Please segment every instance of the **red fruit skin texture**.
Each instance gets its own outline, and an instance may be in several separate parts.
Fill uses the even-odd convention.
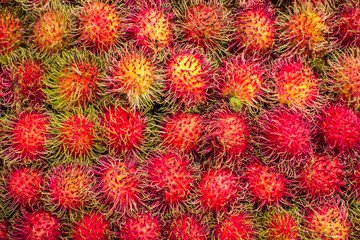
[[[217,212],[226,210],[230,205],[234,204],[237,199],[237,196],[240,191],[239,180],[238,176],[233,172],[226,168],[218,170],[214,169],[209,169],[208,171],[204,172],[200,181],[199,186],[200,199],[203,206],[211,210],[217,211]]]
[[[183,215],[173,220],[173,221],[170,225],[168,231],[168,239],[171,240],[204,240],[208,239],[209,232],[205,225],[203,225],[193,216]]]
[[[215,231],[216,239],[227,240],[236,240],[240,239],[255,240],[255,237],[254,224],[251,219],[250,215],[246,213],[241,213],[229,216],[228,216],[215,227]]]
[[[6,106],[10,106],[13,104],[14,100],[14,94],[13,85],[10,77],[7,73],[3,68],[0,68],[0,105]]]
[[[279,205],[280,202],[283,202],[283,197],[287,195],[287,191],[286,187],[287,181],[283,174],[277,171],[275,168],[262,165],[258,163],[255,163],[248,166],[245,174],[245,178],[248,184],[250,192],[251,192],[253,197],[253,201],[261,205],[259,206],[270,205]]]
[[[110,224],[106,218],[105,217],[105,216],[100,213],[96,212],[92,212],[85,216],[76,223],[73,228],[72,233],[73,240],[105,240],[109,239],[110,228]]]
[[[338,17],[338,32],[341,42],[344,46],[353,46],[360,47],[360,7],[355,5],[355,1],[354,3],[355,6],[349,5],[345,6],[343,11]]]
[[[127,218],[124,223],[120,229],[120,240],[136,240],[140,239],[145,240],[161,240],[161,225],[159,220],[148,213],[139,214],[133,218]]]
[[[5,240],[9,240],[8,227],[7,223],[5,221],[1,220],[0,221],[0,239]]]
[[[195,182],[194,171],[190,161],[185,157],[175,154],[171,153],[167,153],[154,156],[150,159],[147,171],[147,176],[149,187],[149,191],[154,199],[158,199],[162,201],[165,205],[172,206],[176,205],[182,202],[186,199],[191,195],[191,191],[194,187]]]
[[[43,211],[38,211],[31,213],[25,213],[21,220],[15,228],[15,234],[14,239],[19,240],[27,239],[28,240],[55,240],[60,239],[61,233],[61,224],[58,218],[49,212]]]
[[[267,240],[300,240],[300,235],[298,229],[299,228],[298,224],[294,218],[291,214],[286,214],[276,213],[269,218],[265,224],[266,233],[265,238]]]
[[[199,114],[185,113],[179,112],[167,118],[162,127],[161,142],[166,148],[181,152],[187,154],[191,152],[195,152],[198,150],[202,135],[203,123],[202,125],[203,119]]]
[[[319,143],[331,151],[337,153],[341,155],[345,155],[349,154],[352,156],[359,150],[360,134],[360,125],[359,116],[354,112],[345,106],[341,104],[326,106],[318,117],[317,131]]]
[[[143,143],[145,142],[146,120],[140,112],[134,111],[127,107],[111,107],[108,109],[104,109],[104,114],[102,119],[101,124],[103,128],[103,138],[106,144],[110,151],[116,154],[127,152],[135,152],[140,149]]]
[[[32,206],[39,202],[41,193],[40,189],[43,184],[43,173],[39,170],[27,167],[20,167],[14,170],[7,174],[6,189],[10,198],[14,204],[18,204],[21,206]]]
[[[258,141],[263,151],[264,155],[269,157],[272,159],[280,159],[281,161],[299,159],[302,157],[312,153],[311,135],[312,127],[311,123],[305,118],[304,114],[293,111],[289,109],[282,108],[280,109],[275,109],[263,115],[259,122],[260,131]]]
[[[330,156],[315,155],[314,157],[306,161],[304,166],[300,174],[300,188],[304,190],[306,195],[316,198],[335,195],[342,192],[341,188],[345,185],[344,178],[346,178],[345,171],[345,166],[340,162],[338,158],[334,158]]]
[[[8,11],[4,10],[1,10],[0,15],[0,56],[11,52],[17,49],[18,48],[22,38],[22,33],[24,29],[23,28],[20,19],[13,14]]]

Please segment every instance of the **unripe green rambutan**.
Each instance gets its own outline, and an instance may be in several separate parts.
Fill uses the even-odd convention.
[[[92,204],[96,195],[94,191],[94,188],[96,184],[92,170],[88,165],[65,164],[54,166],[49,172],[46,179],[45,190],[45,199],[49,208],[50,208],[53,213],[55,211],[61,214],[71,211],[77,212]]]
[[[220,223],[215,226],[215,235],[217,240],[235,240],[240,239],[255,240],[255,236],[256,234],[255,229],[255,225],[250,214],[241,212],[239,213],[233,213],[230,215],[226,215],[225,218],[220,221]]]
[[[60,239],[62,232],[61,228],[62,228],[61,223],[58,218],[51,213],[46,211],[39,210],[32,212],[24,212],[23,216],[17,220],[15,226],[14,235],[12,239],[17,240],[21,240],[25,239],[30,240],[55,240]]]
[[[7,54],[11,52],[12,52],[18,48],[22,41],[24,28],[23,27],[20,18],[17,17],[13,12],[2,6],[0,8],[0,56]]]
[[[206,225],[202,224],[195,216],[187,215],[183,214],[172,220],[167,231],[167,239],[172,240],[205,240],[209,238],[209,231]]]
[[[72,238],[74,240],[105,240],[109,239],[110,235],[112,232],[110,223],[103,214],[97,211],[93,211],[83,216],[80,220],[73,224],[71,232]]]
[[[110,64],[110,67],[107,75],[104,80],[104,84],[106,89],[106,93],[113,97],[115,101],[120,98],[122,94],[125,95],[131,106],[135,108],[141,108],[147,110],[149,110],[158,98],[158,93],[161,85],[159,71],[157,68],[156,63],[151,59],[147,50],[143,48],[139,50],[132,46],[127,46],[116,52],[116,55]]]
[[[120,38],[123,33],[124,29],[124,22],[121,11],[122,6],[118,6],[112,3],[105,3],[97,0],[93,1],[85,2],[83,6],[78,9],[76,15],[78,19],[78,25],[77,29],[78,37],[78,43],[91,50],[96,53],[106,52],[111,49],[113,49],[119,44]]]

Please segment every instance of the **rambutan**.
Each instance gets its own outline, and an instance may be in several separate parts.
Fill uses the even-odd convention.
[[[354,112],[342,104],[338,104],[330,105],[323,108],[321,112],[317,117],[317,142],[331,151],[345,156],[350,154],[352,157],[359,149],[360,145],[360,123],[359,116]]]
[[[207,227],[198,220],[195,216],[183,214],[174,219],[173,220],[170,224],[167,232],[168,234],[167,239],[172,240],[186,240],[190,239],[195,240],[205,240],[209,238],[209,231]]]
[[[305,217],[306,223],[306,227],[308,231],[308,237],[311,239],[321,239],[325,240],[336,239],[349,239],[350,227],[350,223],[348,217],[348,208],[344,205],[329,205],[325,204],[323,205],[317,206],[309,210]]]
[[[339,36],[339,38],[341,42],[344,46],[355,46],[360,47],[360,9],[359,5],[356,4],[356,1],[352,1],[354,2],[345,3],[342,7],[340,14],[337,17],[337,32]]]
[[[209,168],[203,173],[199,183],[199,194],[200,200],[203,206],[208,209],[216,211],[224,211],[230,209],[237,201],[242,189],[239,184],[239,176],[234,172],[229,169],[225,168],[219,169],[215,169]]]
[[[136,240],[140,239],[145,240],[161,240],[161,235],[162,225],[159,219],[153,216],[149,213],[140,213],[133,217],[129,217],[125,219],[124,223],[120,226],[120,234],[119,239],[124,240]]]
[[[247,8],[243,10],[239,10],[234,16],[234,32],[232,35],[232,40],[233,42],[230,47],[232,49],[236,52],[236,51],[241,50],[252,54],[257,53],[266,54],[272,51],[275,40],[275,23],[274,12],[271,8],[270,4],[266,4],[252,3],[254,4],[249,4]]]
[[[338,194],[342,192],[342,188],[345,184],[344,177],[345,179],[345,167],[338,158],[324,155],[320,155],[316,154],[311,158],[306,161],[301,171],[299,176],[300,188],[305,191],[305,195],[313,198],[326,197],[333,196],[334,194]]]
[[[149,160],[149,162],[146,168],[147,184],[150,195],[149,199],[158,199],[161,201],[160,208],[165,208],[169,205],[173,210],[180,204],[184,202],[190,196],[195,184],[195,168],[187,157],[179,155],[170,152],[163,154],[154,154]]]
[[[258,59],[252,58],[248,59],[244,54],[242,54],[234,57],[224,60],[222,64],[225,65],[218,70],[220,87],[219,88],[220,95],[229,99],[230,106],[231,106],[236,110],[241,109],[243,104],[253,107],[257,107],[260,103],[258,102],[263,94],[262,89],[264,86],[266,75],[266,73],[262,62],[258,61]]]
[[[270,111],[266,112],[259,118],[258,133],[258,143],[265,157],[271,160],[280,159],[280,162],[289,161],[298,166],[299,162],[294,162],[312,154],[313,150],[313,145],[311,141],[313,125],[306,117],[303,113],[281,107],[282,108],[275,108]]]
[[[165,70],[166,75],[164,79],[165,85],[166,103],[169,103],[173,108],[177,109],[181,107],[190,108],[195,107],[201,103],[205,103],[209,97],[209,89],[215,84],[210,81],[212,70],[212,65],[208,59],[202,54],[194,50],[175,50],[170,61],[168,63]]]
[[[128,107],[124,106],[108,106],[103,108],[103,115],[101,118],[102,134],[102,138],[108,150],[112,153],[118,154],[126,152],[130,152],[134,153],[141,152],[144,147],[146,137],[147,127],[147,120],[144,115],[140,112],[132,110]]]
[[[254,202],[258,203],[261,207],[267,205],[278,205],[287,201],[283,198],[290,195],[288,191],[288,181],[283,174],[278,171],[275,167],[270,167],[257,162],[254,162],[247,166],[245,172],[245,180],[251,193]]]
[[[78,35],[78,43],[91,50],[96,53],[102,53],[114,48],[119,45],[120,39],[123,33],[124,29],[123,23],[124,23],[122,10],[119,10],[123,7],[118,6],[114,3],[106,3],[96,0],[97,1],[86,2],[83,6],[78,9],[76,15],[78,19],[78,25],[77,29]]]
[[[93,202],[95,195],[93,188],[95,187],[96,183],[90,167],[85,165],[65,164],[54,166],[48,173],[45,188],[45,199],[52,212],[56,211],[62,214],[69,211],[78,211],[85,207],[89,206]]]
[[[105,240],[109,239],[109,235],[113,232],[111,232],[111,227],[110,223],[103,214],[97,211],[93,211],[83,216],[78,222],[73,225],[71,234],[73,240]]]
[[[56,240],[60,238],[62,233],[62,225],[57,217],[50,213],[50,212],[40,210],[32,212],[25,212],[21,218],[17,222],[15,226],[14,235],[13,239],[20,240],[26,239],[29,240],[38,240],[43,239],[52,240]]]
[[[226,215],[224,219],[219,223],[215,227],[215,233],[216,239],[227,240],[235,240],[240,239],[255,240],[255,236],[256,234],[255,229],[255,225],[250,214],[242,212],[234,213],[230,215]]]
[[[161,127],[160,144],[161,144],[168,149],[171,149],[183,153],[197,152],[200,143],[202,138],[203,124],[203,119],[200,114],[183,112],[179,112],[169,116],[165,118]]]
[[[0,56],[12,52],[18,48],[22,41],[24,29],[21,22],[21,19],[14,14],[13,12],[2,6],[1,5],[0,12]]]
[[[137,108],[150,109],[158,97],[158,93],[160,86],[160,77],[159,72],[155,63],[150,57],[147,50],[143,48],[139,50],[132,46],[127,46],[119,51],[117,51],[106,76],[104,80],[104,84],[106,89],[106,94],[108,94],[116,99],[123,94],[127,99],[131,106]]]
[[[5,240],[9,240],[9,235],[8,226],[7,222],[3,221],[5,220],[0,220],[0,239]]]
[[[15,95],[12,82],[8,72],[3,68],[5,67],[0,67],[0,104],[1,108],[3,106],[9,107],[8,106],[12,107],[13,106],[15,101],[14,100]]]
[[[117,159],[110,156],[104,156],[98,160],[98,165],[95,172],[98,180],[97,188],[100,193],[99,198],[105,205],[109,206],[109,212],[118,211],[122,214],[126,212],[130,212],[137,209],[142,200],[142,190],[141,186],[142,182],[142,178],[136,162],[129,158],[125,158]]]

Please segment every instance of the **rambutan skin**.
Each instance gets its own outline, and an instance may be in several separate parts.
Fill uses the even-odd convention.
[[[267,217],[264,223],[264,239],[269,240],[301,240],[301,235],[299,230],[300,226],[298,220],[294,216],[294,215],[289,212],[276,210],[276,211],[270,213]]]
[[[255,236],[256,234],[255,229],[255,225],[253,221],[251,216],[247,213],[239,212],[241,213],[236,213],[232,215],[226,216],[225,219],[215,226],[215,231],[216,239],[227,240],[246,239],[251,240],[255,240]]]
[[[22,36],[24,29],[21,22],[20,18],[19,18],[13,13],[6,8],[2,7],[0,10],[0,55],[4,55],[9,53],[12,52],[17,49],[22,41],[23,36]]]
[[[0,220],[0,239],[5,240],[9,240],[8,227],[7,221],[6,223],[4,220]]]
[[[168,239],[171,240],[185,240],[189,239],[198,240],[204,240],[208,239],[209,235],[209,231],[206,226],[201,223],[195,216],[187,215],[183,214],[173,220],[170,224],[167,233],[168,231]]]
[[[73,225],[71,234],[73,240],[104,240],[109,239],[109,235],[111,232],[110,222],[106,219],[104,215],[99,212],[95,211],[93,211],[83,216],[78,222]]]
[[[336,26],[339,37],[342,44],[342,45],[347,46],[355,46],[360,47],[360,7],[355,4],[357,3],[353,2],[353,5],[349,0],[349,3],[345,3],[340,13],[336,16],[337,22]]]

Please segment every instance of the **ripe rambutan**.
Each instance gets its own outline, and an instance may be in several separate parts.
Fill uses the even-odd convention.
[[[350,154],[352,157],[360,148],[360,120],[358,115],[354,112],[342,104],[338,104],[330,105],[323,108],[321,112],[317,117],[317,142],[331,151],[345,156]]]
[[[0,56],[12,52],[18,48],[22,41],[24,29],[21,22],[21,19],[14,14],[13,12],[2,6],[1,5],[0,12]],[[16,12],[16,9],[13,11]]]
[[[280,54],[293,55],[301,54],[309,58],[313,59],[317,57],[321,57],[329,51],[334,46],[334,41],[331,30],[332,28],[332,24],[330,20],[332,15],[331,9],[328,4],[325,3],[328,1],[313,1],[305,0],[303,1],[293,1],[293,6],[288,9],[288,13],[282,14],[278,22],[279,28],[279,50]]]
[[[100,192],[99,199],[106,205],[110,207],[109,212],[116,211],[120,211],[121,214],[125,212],[130,212],[136,209],[141,202],[142,192],[141,183],[142,185],[142,177],[135,161],[128,157],[120,159],[116,159],[110,156],[104,156],[98,160],[98,166],[95,171],[98,181],[97,188],[96,186],[97,192]]]
[[[51,53],[58,52],[69,47],[69,44],[71,39],[70,35],[71,27],[71,20],[70,18],[71,14],[69,10],[60,4],[56,4],[57,8],[53,7],[49,8],[41,13],[39,17],[33,25],[32,34],[31,39],[36,49],[42,52]]]
[[[136,46],[127,46],[116,52],[115,56],[108,71],[108,76],[104,78],[104,83],[106,90],[106,94],[108,94],[116,99],[123,94],[127,99],[131,106],[137,108],[143,108],[147,110],[151,108],[154,100],[156,101],[158,97],[158,93],[160,86],[160,79],[159,72],[154,62],[150,57],[147,50],[143,48],[139,50],[134,47]]]
[[[15,97],[13,86],[11,79],[11,78],[8,73],[4,68],[5,67],[0,67],[0,106],[12,107],[14,104],[14,95]]]
[[[173,20],[174,17],[171,8],[170,2],[167,0],[159,0],[155,1],[141,0],[143,1],[138,1],[130,17],[129,15],[130,21],[129,30],[130,34],[134,39],[135,43],[138,45],[144,46],[150,49],[157,54],[168,50],[168,48],[172,46],[175,37],[174,34],[175,30]]]
[[[160,137],[161,139],[161,143],[165,148],[174,150],[183,153],[187,154],[191,152],[197,152],[200,143],[202,138],[203,124],[203,119],[200,114],[192,113],[179,112],[169,116],[165,118],[161,127],[161,133]]]
[[[8,226],[7,222],[3,221],[5,220],[0,220],[0,239],[5,240],[9,240]]]
[[[173,108],[177,109],[181,107],[190,108],[206,102],[209,96],[209,89],[214,86],[211,80],[210,82],[212,71],[212,65],[208,59],[202,54],[194,50],[174,50],[171,60],[168,63],[165,70],[166,74],[164,79],[165,85],[166,103],[169,103]]]
[[[202,224],[195,216],[187,215],[183,214],[174,219],[173,220],[170,224],[167,232],[168,234],[167,239],[172,240],[186,240],[190,239],[195,240],[205,240],[209,238],[209,231],[206,225]]]
[[[250,214],[241,212],[239,213],[235,213],[228,215],[221,221],[215,227],[215,233],[216,239],[227,240],[245,239],[250,240],[255,240],[255,225]]]
[[[229,169],[225,168],[220,169],[216,169],[208,168],[202,175],[201,179],[199,183],[199,194],[200,200],[203,206],[211,210],[220,211],[224,211],[230,209],[236,202],[241,191],[241,188],[239,184],[239,176],[234,172]]]
[[[103,110],[103,115],[101,119],[102,133],[102,138],[105,144],[107,149],[112,153],[119,154],[127,152],[136,153],[143,150],[145,142],[147,129],[147,120],[142,113],[131,109],[125,106],[106,106]]]
[[[95,195],[93,188],[95,187],[96,183],[90,167],[85,165],[65,164],[54,166],[49,172],[46,181],[45,189],[45,193],[44,193],[47,204],[52,212],[56,211],[62,214],[68,211],[77,211],[89,205],[93,202]]]
[[[80,107],[85,108],[90,105],[97,103],[99,99],[99,85],[101,68],[99,59],[87,51],[72,50],[70,51],[63,51],[61,55],[55,57],[53,65],[49,67],[50,71],[49,77],[45,81],[47,88],[45,91],[49,99],[50,104],[56,109],[66,111],[71,109],[74,107]]]
[[[283,59],[279,59],[273,66],[274,92],[275,100],[292,108],[306,109],[305,108],[313,109],[316,105],[317,100],[320,98],[319,87],[320,82],[311,67],[307,66],[302,59],[303,58],[295,57],[293,58]]]
[[[206,147],[205,152],[212,152],[216,156],[216,160],[223,159],[229,160],[233,160],[244,155],[249,148],[250,132],[250,127],[246,116],[238,113],[233,113],[227,109],[218,109],[217,111],[211,112],[207,118],[204,123],[205,127],[204,141]]]
[[[120,228],[120,234],[119,239],[124,240],[136,240],[140,239],[145,240],[161,240],[161,235],[162,225],[159,219],[153,216],[149,213],[140,213],[133,217],[127,217],[123,223]]]
[[[25,163],[41,160],[48,152],[46,145],[46,143],[49,139],[50,129],[50,124],[49,117],[44,113],[42,113],[35,111],[23,111],[14,116],[10,116],[6,122],[4,127],[5,129],[3,143],[7,147],[3,149],[3,154],[8,161],[21,161]]]
[[[261,100],[262,92],[262,88],[264,84],[266,75],[265,74],[265,70],[262,62],[258,61],[258,59],[252,58],[248,59],[244,54],[222,61],[224,66],[225,67],[219,68],[219,78],[220,88],[219,86],[220,96],[224,97],[229,98],[230,105],[236,110],[241,109],[243,104],[256,108],[259,104],[258,100]]]
[[[311,158],[306,161],[301,171],[299,176],[300,188],[305,191],[305,195],[313,198],[326,197],[333,196],[334,194],[338,194],[342,192],[342,188],[345,184],[344,180],[345,176],[345,167],[338,158],[324,155],[320,155],[316,154]]]
[[[235,14],[234,19],[234,32],[232,35],[232,40],[233,42],[230,47],[232,49],[236,52],[236,51],[241,50],[252,54],[257,53],[266,54],[272,51],[275,40],[275,23],[274,12],[271,8],[270,4],[258,4],[249,4],[245,10],[240,10]]]
[[[62,225],[57,217],[51,213],[46,211],[39,210],[32,212],[25,212],[23,216],[16,222],[13,239],[20,240],[26,239],[29,240],[38,240],[43,239],[52,240],[56,240],[60,238],[62,233],[61,229]]]
[[[40,202],[41,190],[42,185],[43,187],[43,174],[41,170],[35,168],[29,167],[14,167],[4,173],[2,178],[5,183],[5,188],[7,192],[6,198],[10,200],[10,206],[6,209],[15,209],[17,206],[26,207],[30,206],[31,207]]]
[[[360,47],[360,6],[356,4],[356,1],[352,2],[350,2],[343,5],[340,13],[337,17],[337,32],[339,36],[339,38],[341,42],[344,46],[355,46]]]
[[[97,0],[95,1],[86,2],[82,7],[80,7],[77,11],[76,15],[78,19],[78,26],[77,30],[78,34],[78,42],[82,45],[96,53],[102,53],[114,48],[119,45],[119,42],[124,30],[122,12],[121,7],[111,3],[105,3]]]
[[[190,196],[195,184],[195,168],[190,160],[186,157],[169,152],[164,154],[156,154],[151,157],[146,168],[147,183],[147,187],[150,194],[149,199],[158,199],[161,201],[160,208],[165,208],[169,206],[174,209],[186,200]]]
[[[109,235],[113,232],[111,232],[111,227],[110,223],[106,218],[104,215],[99,212],[95,211],[93,211],[83,216],[78,222],[73,225],[71,234],[73,240],[105,240],[109,239]]]
[[[313,127],[312,122],[309,121],[303,113],[281,107],[282,108],[275,108],[270,111],[266,112],[259,118],[258,133],[258,142],[263,152],[263,155],[270,160],[280,159],[280,162],[289,161],[291,162],[300,160],[304,157],[312,154],[313,150],[313,146],[311,142],[311,134]],[[294,162],[296,166],[300,163]]]
[[[344,205],[329,205],[325,204],[323,205],[317,206],[309,210],[305,217],[306,225],[308,232],[308,237],[311,239],[322,239],[326,240],[335,239],[349,239],[350,225],[348,217],[348,208]]]
[[[283,174],[278,171],[275,167],[270,167],[257,162],[254,162],[247,166],[245,172],[245,179],[254,201],[260,205],[260,207],[267,205],[278,205],[285,202],[284,197],[288,196],[289,194],[287,187],[288,181]]]

